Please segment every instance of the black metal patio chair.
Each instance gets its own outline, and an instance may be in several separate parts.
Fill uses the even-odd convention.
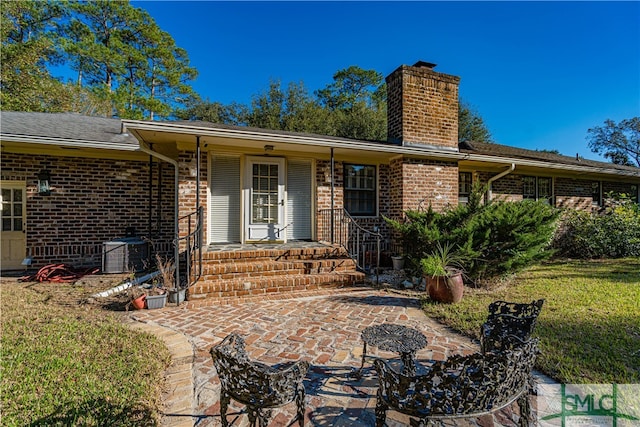
[[[500,351],[492,351],[465,356],[457,355],[442,361],[437,361],[428,367],[425,374],[414,376],[406,376],[396,371],[385,361],[381,359],[375,360],[374,364],[378,374],[379,387],[377,392],[376,409],[376,427],[384,427],[386,420],[386,412],[391,409],[413,417],[410,421],[410,426],[423,426],[432,421],[440,421],[476,417],[493,413],[517,401],[520,407],[520,426],[530,426],[529,380],[538,352],[538,340],[534,339],[524,342],[513,336],[514,345],[511,349]]]
[[[489,305],[489,313],[485,322],[481,328],[481,351],[484,353],[488,351],[506,349],[512,347],[514,343],[511,337],[517,337],[520,341],[525,341],[529,340],[532,334],[545,299],[540,299],[529,303],[518,303],[502,301],[495,301]]]
[[[250,426],[267,427],[273,409],[295,401],[297,408],[296,419],[300,426],[304,426],[305,398],[305,392],[303,380],[309,368],[309,363],[305,361],[299,361],[279,366],[270,366],[250,360],[245,350],[244,339],[237,334],[231,333],[221,343],[211,348],[210,353],[221,382],[220,401],[221,422],[224,427],[229,425],[226,416],[227,409],[231,399],[246,405]]]

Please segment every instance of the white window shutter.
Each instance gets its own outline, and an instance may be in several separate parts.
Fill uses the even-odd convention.
[[[302,160],[288,160],[287,177],[287,240],[310,240],[312,237],[312,171],[311,162]]]
[[[240,242],[240,220],[241,216],[240,207],[241,196],[240,181],[240,158],[231,156],[213,156],[212,158],[210,174],[211,178],[210,183],[211,200],[210,215],[211,220],[210,233],[210,241],[213,243],[231,243]]]

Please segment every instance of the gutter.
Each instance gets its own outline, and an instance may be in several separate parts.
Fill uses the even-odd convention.
[[[106,149],[110,150],[133,151],[137,151],[138,147],[135,143],[129,142],[94,141],[75,139],[62,139],[58,138],[33,136],[10,134],[2,133],[0,136],[1,141],[21,143],[27,143],[60,146],[78,148]]]
[[[488,187],[486,195],[486,200],[487,202],[492,200],[492,183],[497,180],[511,173],[515,170],[516,166],[516,164],[515,163],[511,163],[511,165],[504,171],[488,179],[487,185]]]
[[[178,222],[179,214],[179,167],[177,161],[169,157],[154,151],[148,147],[147,143],[143,141],[141,136],[139,136],[140,140],[139,145],[139,150],[150,155],[173,165],[175,170],[174,177],[174,232],[175,236],[174,245],[174,257],[175,273],[176,279],[174,283],[175,288],[173,289],[177,292],[180,284],[179,263],[179,220]]]

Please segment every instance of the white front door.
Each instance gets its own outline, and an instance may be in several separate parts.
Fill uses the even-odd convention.
[[[282,242],[286,241],[285,222],[285,159],[273,157],[247,157],[245,172],[245,242]]]
[[[23,268],[22,263],[26,255],[26,186],[25,182],[17,181],[0,181],[1,205],[2,210],[1,217],[1,258],[0,267],[2,270]]]

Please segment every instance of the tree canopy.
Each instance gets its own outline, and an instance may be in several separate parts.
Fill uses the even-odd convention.
[[[146,11],[132,6],[128,0],[57,1],[16,0],[2,3],[0,96],[1,108],[5,110],[52,112],[71,112],[136,119],[178,118],[188,120],[203,120],[220,123],[379,141],[386,140],[387,124],[386,85],[382,74],[353,65],[335,72],[331,83],[310,94],[302,81],[284,86],[278,81],[271,81],[263,92],[254,95],[249,105],[202,100],[189,84],[198,74],[190,64],[187,52],[176,46],[172,36],[161,29]],[[459,108],[459,139],[489,142],[491,137],[482,117],[466,103],[461,102]],[[76,73],[74,78],[66,82],[53,76],[51,70],[63,64]]]
[[[122,0],[113,1],[99,0],[87,2],[74,0],[66,2],[20,0],[2,3],[2,108],[6,110],[39,111],[75,111],[98,115],[114,115],[124,118],[153,119],[157,116],[167,117],[194,92],[188,83],[198,74],[190,65],[186,51],[177,47],[172,37],[160,29],[148,13]],[[77,74],[77,81],[65,83],[51,75],[50,67],[60,64],[64,60]]]
[[[609,119],[605,121],[603,126],[598,126],[588,129],[587,141],[592,152],[600,154],[609,159],[612,163],[616,164],[640,167],[640,117],[634,117],[629,119],[625,119],[617,123]]]
[[[196,97],[191,99],[187,108],[176,113],[177,117],[187,120],[203,120],[225,124],[242,125],[278,130],[302,132],[367,140],[382,141],[387,139],[387,120],[386,85],[381,74],[373,70],[365,70],[356,66],[351,66],[333,73],[333,82],[314,92],[315,97],[309,94],[303,83],[291,83],[284,89],[279,81],[272,81],[264,92],[254,95],[250,105],[234,103],[225,105],[218,102],[204,101]],[[465,102],[459,104],[459,140],[471,140],[491,143],[491,136],[481,116]]]
[[[52,77],[45,65],[56,61],[57,57],[54,42],[50,36],[55,20],[63,16],[63,9],[57,3],[46,3],[38,4],[32,1],[20,0],[19,1],[3,2],[1,10],[0,35],[2,46],[0,53],[0,99],[3,109],[26,111],[60,111],[64,109],[62,103],[64,88],[60,82]]]

